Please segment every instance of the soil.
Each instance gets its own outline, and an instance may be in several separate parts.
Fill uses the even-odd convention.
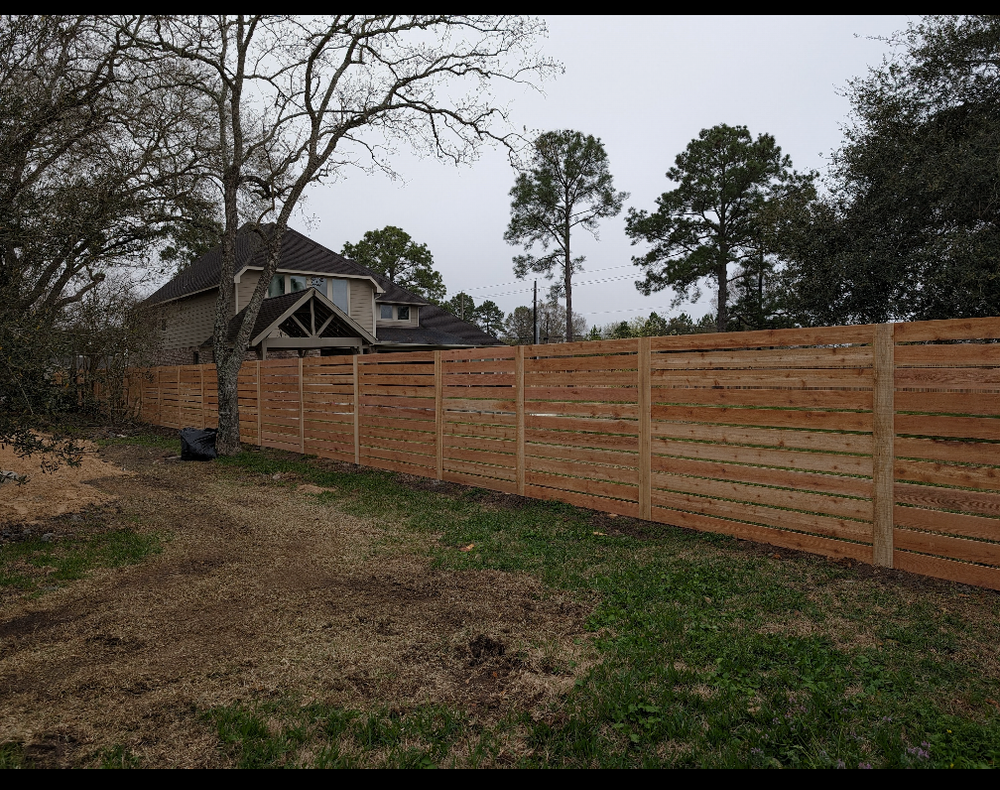
[[[14,531],[28,523],[57,540],[83,524],[111,529],[134,528],[164,535],[163,552],[131,567],[92,570],[88,577],[32,599],[13,595],[0,603],[0,744],[17,744],[36,766],[95,765],[102,751],[125,747],[147,767],[219,767],[229,764],[204,713],[215,706],[262,701],[320,702],[355,709],[405,709],[426,703],[449,705],[486,720],[522,710],[543,711],[592,661],[591,635],[583,631],[590,606],[549,593],[527,574],[436,570],[410,536],[396,541],[392,526],[348,516],[308,487],[262,475],[244,478],[214,464],[180,463],[156,447],[117,446],[98,450],[91,447],[81,467],[38,476],[0,504],[0,522]],[[22,471],[8,459],[0,467]],[[84,519],[66,515],[85,508]]]
[[[104,478],[111,478],[129,474],[119,467],[100,459],[95,445],[90,442],[78,442],[84,450],[79,465],[62,464],[55,472],[44,469],[44,456],[37,455],[27,458],[18,458],[12,446],[0,446],[0,471],[9,471],[29,478],[25,483],[6,482],[0,485],[0,521],[36,524],[49,517],[78,511],[89,505],[100,504],[109,500],[111,496],[90,482]]]

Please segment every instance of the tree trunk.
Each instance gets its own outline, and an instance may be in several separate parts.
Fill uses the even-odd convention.
[[[221,359],[217,354],[218,430],[216,441],[217,452],[221,455],[235,455],[242,451],[241,442],[238,396],[238,378],[243,356],[234,349],[227,349]]]

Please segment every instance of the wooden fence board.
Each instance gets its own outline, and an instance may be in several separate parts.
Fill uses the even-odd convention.
[[[756,466],[746,466],[659,456],[655,456],[652,463],[652,470],[676,474],[778,487],[791,488],[847,496],[870,498],[873,493],[871,478],[859,478]]]
[[[637,432],[630,436],[625,435],[531,429],[525,429],[525,440],[531,448],[547,445],[562,447],[568,447],[589,448],[585,453],[589,454],[589,449],[599,449],[616,450],[626,452],[637,452],[639,448],[639,440]]]
[[[1000,519],[912,507],[896,505],[894,509],[894,521],[896,526],[928,531],[933,531],[974,538],[978,538],[1000,542]]]
[[[560,459],[551,459],[528,455],[526,462],[528,475],[534,472],[540,472],[571,476],[577,478],[581,478],[633,485],[639,485],[639,471],[637,467],[619,467],[596,464],[588,464],[578,461],[572,462]]]
[[[451,470],[446,468],[443,473],[442,479],[448,482],[451,482],[513,494],[517,493],[517,483],[498,478],[469,474]]]
[[[531,397],[532,388],[548,388],[558,386],[575,387],[584,386],[637,386],[638,375],[636,370],[626,371],[605,370],[597,371],[589,371],[584,374],[577,372],[531,372],[526,370],[525,377],[526,397]]]
[[[860,346],[847,347],[698,351],[688,353],[658,354],[653,357],[651,364],[653,370],[684,369],[805,368],[869,367],[874,363],[872,347]]]
[[[872,455],[872,439],[870,435],[859,434],[816,433],[801,431],[777,429],[752,429],[704,424],[653,422],[651,434],[655,437],[714,442],[725,445],[756,445],[777,447],[789,449],[812,450],[851,454]]]
[[[872,543],[872,522],[855,521],[795,511],[790,511],[752,504],[731,502],[687,494],[660,491],[653,493],[653,504],[659,507],[748,522],[753,522],[781,529],[789,529],[823,535],[830,537]]]
[[[991,317],[987,318],[955,319],[917,322],[896,324],[895,339],[897,344],[911,342],[930,342],[943,340],[986,339],[1000,338],[1000,318]]]
[[[653,422],[697,422],[759,427],[798,428],[844,432],[870,432],[872,428],[872,416],[866,413],[772,409],[716,407],[695,407],[664,405],[651,406]]]
[[[996,392],[1000,389],[1000,368],[959,367],[951,368],[926,367],[924,368],[900,368],[896,370],[895,381],[896,388],[925,389],[972,389]]]
[[[654,506],[652,515],[655,521],[691,529],[727,534],[741,539],[838,558],[848,558],[870,563],[872,556],[871,545],[850,542],[798,532],[748,524],[699,514],[667,509]]]
[[[949,461],[964,463],[1000,465],[1000,444],[977,443],[940,439],[924,439],[902,438],[897,436],[895,440],[896,456],[902,458],[916,458],[928,460]]]
[[[896,482],[894,489],[895,502],[933,509],[945,509],[968,512],[991,516],[1000,516],[1000,494],[946,488],[935,486]]]
[[[718,444],[710,444],[678,441],[669,439],[657,439],[652,442],[652,452],[655,454],[766,466],[788,467],[793,469],[872,477],[872,459],[868,457],[812,452],[801,452]]]
[[[525,455],[536,458],[546,458],[570,460],[581,460],[608,465],[639,467],[639,454],[634,452],[630,453],[616,450],[604,450],[590,449],[582,455],[578,447],[560,445],[549,445],[532,443],[525,446]]]
[[[897,412],[925,412],[958,415],[1000,416],[1000,393],[980,393],[896,390],[895,399]]]
[[[963,563],[943,558],[918,554],[897,550],[894,555],[894,567],[902,570],[971,585],[1000,590],[1000,569]]]
[[[653,387],[738,387],[816,389],[871,388],[873,372],[869,369],[855,368],[830,369],[809,369],[715,370],[711,371],[683,370],[654,370],[651,374]],[[909,369],[920,373],[937,371],[941,369]]]
[[[995,418],[959,417],[923,415],[903,415],[897,414],[895,418],[895,429],[898,434],[911,435],[952,437],[991,441],[1000,441],[1000,419]]]
[[[577,477],[565,477],[532,470],[529,465],[526,474],[526,484],[532,486],[542,486],[550,488],[596,496],[622,499],[637,502],[638,492],[638,484],[630,485]]]
[[[966,344],[929,345],[898,345],[895,353],[897,366],[940,366],[944,367],[977,366],[1000,366],[1000,343],[984,343]]]
[[[552,500],[561,501],[576,506],[636,518],[640,518],[640,509],[638,503],[627,500],[606,498],[585,493],[541,486],[530,483],[526,483],[524,488],[525,496],[545,500]]]
[[[797,491],[790,489],[781,489],[724,481],[654,472],[652,478],[654,502],[658,491],[666,490],[697,494],[710,497],[799,510],[857,520],[870,519],[872,513],[870,500],[855,499]]]
[[[938,534],[895,528],[894,533],[895,546],[899,549],[940,556],[955,560],[1000,566],[1000,545]]]
[[[676,350],[681,351],[701,349],[738,349],[803,346],[825,346],[852,344],[871,345],[874,325],[791,329],[763,330],[745,332],[657,337],[650,339],[653,352]]]
[[[757,407],[812,409],[861,410],[870,411],[873,403],[873,392],[864,390],[772,389],[677,387],[659,387],[654,384],[652,388],[652,403],[695,404],[710,406]]]
[[[921,482],[942,486],[949,486],[1000,491],[1000,468],[992,467],[975,467],[948,465],[931,462],[925,462],[896,459],[895,464],[895,479],[900,480]]]
[[[516,484],[516,472],[512,466],[488,465],[462,461],[450,458],[444,461],[445,471],[472,474],[508,481]]]

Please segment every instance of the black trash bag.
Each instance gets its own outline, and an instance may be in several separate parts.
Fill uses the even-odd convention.
[[[181,461],[208,461],[217,458],[216,443],[217,429],[205,429],[185,428],[179,432],[181,443]]]

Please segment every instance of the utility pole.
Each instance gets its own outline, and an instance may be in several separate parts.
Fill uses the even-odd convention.
[[[539,341],[538,313],[537,308],[537,278],[534,282],[533,309],[533,343],[537,345]]]

